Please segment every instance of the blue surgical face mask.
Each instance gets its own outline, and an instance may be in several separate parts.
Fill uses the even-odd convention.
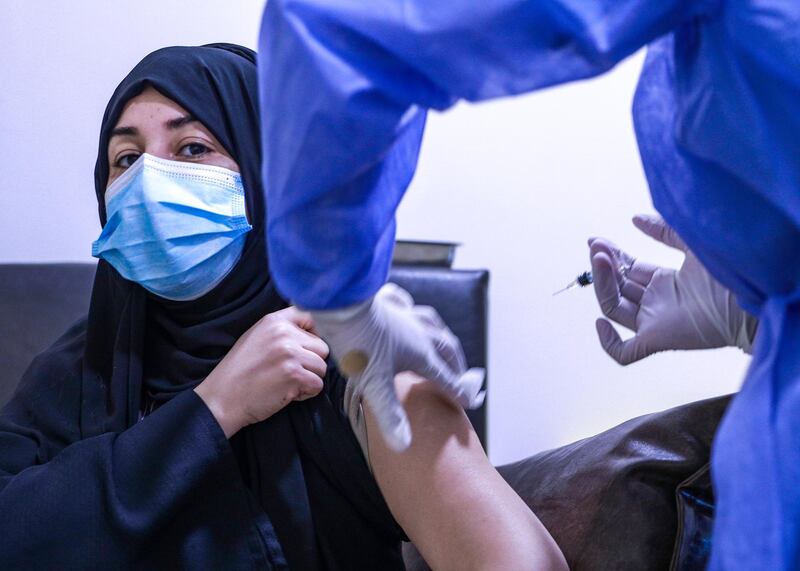
[[[92,247],[92,255],[107,261],[126,279],[136,282],[159,297],[179,301],[197,299],[218,285],[231,271],[241,256],[244,247],[246,234],[253,227],[247,222],[241,174],[221,167],[171,161],[144,154],[105,190],[107,223]]]

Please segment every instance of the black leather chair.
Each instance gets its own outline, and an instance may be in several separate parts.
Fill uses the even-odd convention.
[[[49,346],[75,321],[86,314],[95,270],[94,264],[1,264],[0,269],[0,340],[0,406],[9,400],[20,378],[34,356]]]
[[[34,356],[50,345],[75,321],[87,313],[96,264],[88,263],[56,264],[0,264],[0,367],[0,407],[9,399],[21,376]],[[410,292],[416,303],[435,307],[449,326],[461,340],[470,367],[487,367],[487,310],[488,272],[484,270],[452,270],[448,268],[418,266],[399,266],[393,269],[391,280]],[[467,412],[482,443],[486,447],[486,402],[483,407]]]
[[[573,571],[639,571],[671,569],[685,571],[702,569],[707,556],[708,532],[714,511],[707,508],[713,503],[707,466],[711,440],[729,399],[720,397],[633,419],[601,434],[497,469],[540,518],[559,544]],[[0,264],[0,405],[7,401],[28,363],[86,311],[94,273],[94,264]],[[453,271],[445,268],[399,267],[394,269],[391,279],[412,293],[418,303],[433,305],[463,342],[470,366],[486,366],[487,271]],[[408,570],[420,571],[428,567],[410,543],[404,547]],[[484,407],[469,415],[485,446],[486,417]]]

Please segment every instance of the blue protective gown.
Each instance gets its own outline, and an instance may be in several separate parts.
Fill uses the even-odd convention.
[[[642,159],[656,207],[719,280],[734,291],[745,308],[761,318],[752,367],[718,434],[712,458],[718,503],[711,569],[800,569],[800,323],[800,3],[796,0],[451,0],[269,0],[262,23],[260,73],[269,238],[273,276],[284,295],[307,308],[339,308],[369,298],[385,281],[392,252],[395,210],[414,172],[427,108],[443,110],[461,99],[475,101],[516,94],[603,73],[640,47],[651,45],[634,101],[634,117]]]

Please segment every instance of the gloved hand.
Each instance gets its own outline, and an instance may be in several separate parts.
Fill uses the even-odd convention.
[[[598,319],[596,325],[601,345],[608,354],[620,364],[627,365],[660,351],[680,349],[700,349],[736,346],[750,354],[758,321],[739,307],[732,293],[714,280],[673,229],[657,216],[638,215],[633,218],[634,225],[646,235],[685,253],[685,259],[679,270],[664,268],[638,261],[603,238],[594,238],[589,240],[594,287],[602,312],[610,319],[636,332],[636,336],[624,341],[607,319]]]
[[[395,284],[386,284],[373,298],[359,305],[339,310],[311,312],[318,332],[327,343],[341,370],[355,386],[355,391],[369,403],[386,442],[393,450],[402,451],[411,444],[411,428],[395,391],[394,378],[398,372],[412,371],[430,380],[447,396],[465,408],[477,408],[482,404],[485,394],[481,389],[485,370],[476,368],[467,370],[465,358],[459,341],[431,307],[415,307],[410,295]]]

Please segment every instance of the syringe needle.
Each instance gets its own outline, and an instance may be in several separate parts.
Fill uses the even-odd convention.
[[[576,286],[578,282],[576,281],[578,280],[575,280],[569,284],[565,287],[553,293],[553,296],[557,295],[566,291]]]
[[[587,271],[579,275],[576,279],[571,282],[564,288],[553,293],[553,297],[554,296],[570,289],[576,286],[585,287],[593,283],[593,277],[591,271]]]

